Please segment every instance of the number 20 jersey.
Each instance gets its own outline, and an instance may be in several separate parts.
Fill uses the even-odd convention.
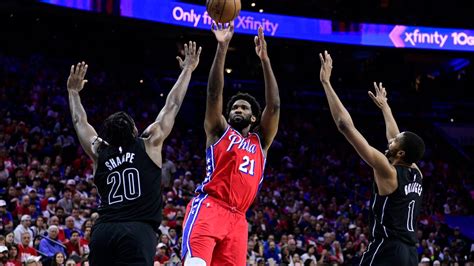
[[[98,222],[142,222],[150,224],[156,230],[161,222],[161,213],[162,209],[161,196],[161,170],[151,159],[146,152],[143,138],[136,138],[135,143],[125,147],[111,147],[99,152],[97,169],[94,178],[94,182],[97,188],[101,198],[101,203],[98,210],[99,214],[99,218]]]
[[[255,133],[249,133],[247,137],[242,136],[239,132],[228,126],[225,132],[219,140],[214,144],[207,148],[206,155],[206,177],[204,181],[196,190],[196,192],[206,194],[224,202],[240,211],[245,212],[253,202],[263,180],[263,176],[265,164],[265,158],[259,136]]]

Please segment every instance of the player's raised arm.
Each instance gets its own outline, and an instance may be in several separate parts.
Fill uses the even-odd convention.
[[[274,138],[277,133],[280,113],[280,101],[278,85],[271,66],[267,51],[267,44],[264,37],[263,28],[259,26],[258,35],[254,39],[256,52],[261,61],[264,75],[265,85],[265,97],[266,105],[263,111],[261,121],[260,123],[263,140],[263,147],[266,152],[273,141]]]
[[[349,113],[340,100],[331,85],[330,80],[333,64],[331,56],[325,50],[324,55],[320,54],[319,55],[321,62],[320,79],[327,97],[331,113],[338,129],[352,145],[364,161],[374,169],[376,180],[382,180],[388,182],[390,187],[395,183],[396,185],[396,170],[389,162],[385,155],[373,148],[356,128]]]
[[[386,129],[386,137],[389,142],[393,140],[400,133],[399,129],[388,102],[386,89],[381,82],[378,84],[374,81],[375,96],[372,91],[368,91],[369,97],[373,100],[377,107],[381,109],[384,118]],[[413,167],[415,167],[421,172],[417,165],[413,162]]]
[[[72,65],[70,70],[70,74],[67,81],[67,86],[70,110],[72,117],[72,121],[80,143],[83,149],[94,162],[97,160],[96,147],[94,147],[95,140],[98,136],[95,129],[88,123],[86,112],[82,105],[79,93],[87,82],[88,81],[84,79],[87,72],[88,66],[85,62],[80,62],[76,66]]]
[[[192,73],[199,64],[199,59],[202,48],[201,47],[197,48],[196,43],[190,41],[189,43],[184,45],[185,58],[184,61],[178,56],[177,59],[182,70],[182,71],[178,79],[168,95],[164,106],[158,115],[154,123],[153,123],[144,131],[144,135],[148,137],[147,142],[154,146],[160,146],[170,133],[172,129],[178,112],[181,106],[189,85]]]
[[[204,126],[207,137],[207,146],[211,145],[218,139],[225,129],[227,125],[227,122],[222,114],[223,106],[224,71],[225,60],[229,45],[234,32],[234,22],[232,21],[228,24],[220,24],[212,23],[212,31],[214,34],[218,43],[216,52],[213,63],[210,70],[207,89],[207,98],[205,118]]]
[[[386,136],[388,141],[396,137],[400,132],[396,122],[393,115],[387,99],[387,92],[381,81],[378,85],[374,81],[374,86],[376,94],[374,95],[370,90],[368,93],[371,98],[374,102],[382,111],[386,127]]]

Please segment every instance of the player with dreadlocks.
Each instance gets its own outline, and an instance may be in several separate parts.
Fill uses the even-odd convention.
[[[81,103],[79,94],[88,80],[84,80],[88,66],[83,62],[71,67],[70,75],[67,82],[70,108],[73,123],[82,147],[93,161],[94,167],[94,182],[97,187],[101,197],[101,204],[99,208],[99,218],[93,228],[90,245],[90,265],[152,265],[157,241],[155,233],[161,222],[161,174],[162,158],[161,153],[163,142],[170,133],[188,87],[192,73],[198,64],[201,48],[196,49],[196,42],[190,42],[184,46],[185,60],[177,57],[182,71],[176,83],[167,97],[165,105],[154,122],[143,132],[142,137],[138,137],[138,131],[132,118],[124,112],[118,112],[111,115],[103,122],[102,129],[98,135],[94,128],[88,123],[86,113]]]

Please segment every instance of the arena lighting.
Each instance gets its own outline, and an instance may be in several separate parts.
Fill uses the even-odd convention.
[[[256,5],[253,1],[251,4],[251,7],[255,7]]]
[[[356,45],[423,49],[469,51],[474,51],[474,30],[425,27],[363,23],[353,23],[346,26],[352,30],[345,30],[339,23],[324,19],[298,17],[245,11],[241,11],[235,22],[235,29],[236,33],[255,35],[257,28],[262,25],[266,36],[323,42]],[[129,17],[200,29],[209,30],[212,20],[207,13],[204,6],[166,0],[120,0],[121,16]],[[93,8],[91,0],[39,0],[42,2],[84,10],[99,12]]]

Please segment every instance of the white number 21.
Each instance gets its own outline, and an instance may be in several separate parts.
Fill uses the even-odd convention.
[[[247,156],[244,156],[243,159],[244,162],[240,164],[239,169],[241,172],[252,175],[253,176],[254,174],[255,160],[249,160],[251,159]]]

